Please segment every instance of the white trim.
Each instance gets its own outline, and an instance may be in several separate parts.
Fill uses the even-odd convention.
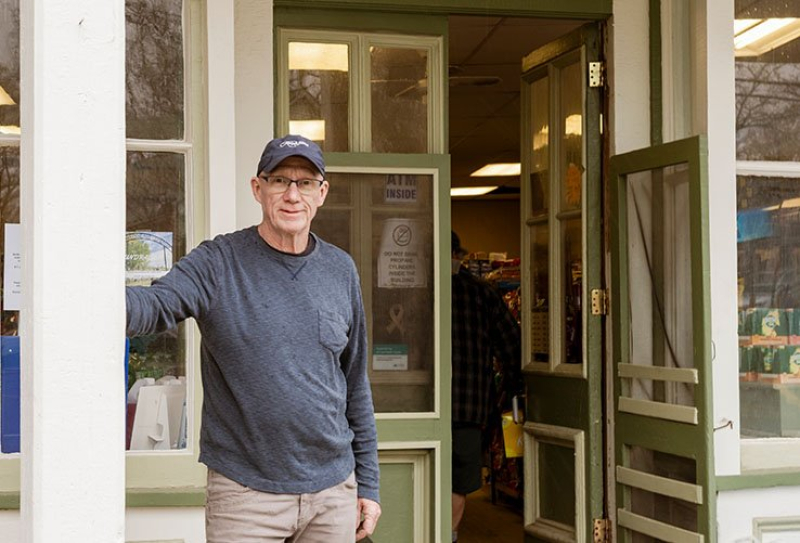
[[[736,160],[736,176],[773,177],[800,178],[800,162],[778,161],[750,161]]]
[[[430,498],[431,494],[430,489],[432,478],[430,451],[426,450],[384,449],[383,454],[379,454],[379,464],[412,464],[412,472],[413,543],[423,543],[427,541],[427,536],[430,532],[430,513],[431,507]]]
[[[758,517],[753,519],[753,534],[757,541],[763,541],[766,534],[773,532],[785,532],[800,533],[800,517],[796,516],[794,517]],[[782,541],[780,538],[774,541]]]
[[[618,509],[617,512],[619,526],[650,536],[656,539],[673,543],[703,543],[705,539],[703,535],[683,529],[633,513],[623,509]]]
[[[619,402],[618,407],[619,411],[648,417],[692,424],[698,424],[698,412],[695,407],[685,406],[647,400],[636,399],[627,397],[619,397]]]
[[[619,363],[618,366],[619,377],[624,378],[647,379],[651,380],[677,382],[699,384],[698,370],[691,368],[677,368],[636,364]]]
[[[573,542],[582,542],[586,540],[586,484],[585,473],[587,469],[584,444],[585,435],[582,430],[539,423],[527,422],[523,425],[524,453],[524,464],[527,468],[524,475],[524,528],[528,534],[536,536],[545,536],[554,541]],[[567,526],[559,522],[541,517],[541,500],[539,492],[539,471],[542,467],[539,461],[539,443],[546,443],[575,450],[574,462],[575,479],[574,483],[575,511],[574,526]]]
[[[616,479],[618,483],[650,492],[686,501],[690,503],[703,504],[702,486],[683,482],[641,471],[621,466],[616,466]]]

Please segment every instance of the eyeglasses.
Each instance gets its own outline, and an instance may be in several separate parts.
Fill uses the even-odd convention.
[[[258,177],[266,183],[267,192],[276,193],[281,193],[286,192],[293,183],[296,185],[299,192],[304,195],[313,195],[323,184],[325,180],[314,179],[310,178],[297,180],[282,176],[272,176],[262,177]]]

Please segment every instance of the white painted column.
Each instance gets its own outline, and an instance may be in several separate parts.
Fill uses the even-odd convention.
[[[24,305],[21,314],[22,357],[21,456],[21,506],[23,541],[31,543],[111,543],[123,541],[125,497],[124,417],[125,398],[123,361],[124,349],[125,112],[124,107],[125,15],[124,0],[25,0],[21,2],[22,146],[21,212],[23,235],[23,279]]]
[[[208,107],[208,181],[209,191],[208,198],[209,232],[211,236],[236,230],[236,211],[237,187],[242,184],[249,186],[249,179],[239,179],[236,170],[236,132],[235,53],[234,0],[207,0],[206,8],[207,32]]]
[[[737,309],[736,182],[735,157],[735,76],[733,42],[733,28],[734,16],[733,3],[714,0],[692,2],[693,40],[693,101],[694,105],[693,134],[707,134],[708,140],[710,259],[711,320],[713,348],[713,383],[714,427],[722,427],[714,433],[715,467],[717,475],[738,474],[740,470],[738,352]],[[731,421],[733,426],[724,426]]]
[[[236,225],[240,228],[261,222],[261,212],[252,195],[249,180],[255,175],[260,155],[266,144],[273,136],[274,119],[273,110],[273,0],[236,0],[235,7],[236,60],[235,64],[236,122],[236,184],[237,210]]]
[[[611,154],[615,155],[650,146],[650,82],[649,41],[649,15],[648,2],[640,0],[614,0],[613,7],[614,14],[610,26],[609,77],[611,98],[610,103],[610,120]]]

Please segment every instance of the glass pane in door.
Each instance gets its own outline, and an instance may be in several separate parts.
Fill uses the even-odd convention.
[[[289,133],[302,135],[318,143],[325,152],[349,152],[349,115],[350,75],[349,46],[344,43],[320,43],[291,41],[288,48],[289,120]]]
[[[370,50],[371,73],[372,133],[372,151],[382,153],[428,153],[428,53],[427,49],[397,48],[374,46]]]
[[[564,304],[563,309],[563,361],[568,364],[581,364],[583,360],[582,335],[583,324],[582,315],[583,256],[582,231],[582,221],[580,217],[562,222],[563,234],[563,254],[562,283]]]
[[[574,210],[581,209],[581,203],[584,167],[583,160],[583,92],[581,68],[581,63],[578,61],[560,69],[559,94],[559,119],[561,134],[561,144],[559,152],[560,157],[561,205],[562,210]]]
[[[530,171],[531,207],[532,216],[536,216],[546,214],[549,208],[549,188],[550,152],[549,139],[550,135],[549,122],[550,109],[549,90],[550,78],[546,76],[535,81],[530,85],[531,105],[531,154]]]
[[[549,279],[550,275],[549,270],[549,228],[547,223],[534,225],[531,229],[531,306],[530,345],[532,362],[549,362],[550,340]]]

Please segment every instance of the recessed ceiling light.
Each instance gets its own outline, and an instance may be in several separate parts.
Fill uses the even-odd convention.
[[[484,195],[497,189],[499,186],[475,186],[473,187],[459,187],[451,188],[450,195],[451,193],[451,197],[460,197],[477,196]]]
[[[471,173],[470,177],[486,177],[509,176],[519,176],[521,167],[520,163],[490,163]]]
[[[734,21],[734,47],[736,56],[757,56],[763,54],[800,37],[800,18],[773,18],[769,19],[745,19]]]

